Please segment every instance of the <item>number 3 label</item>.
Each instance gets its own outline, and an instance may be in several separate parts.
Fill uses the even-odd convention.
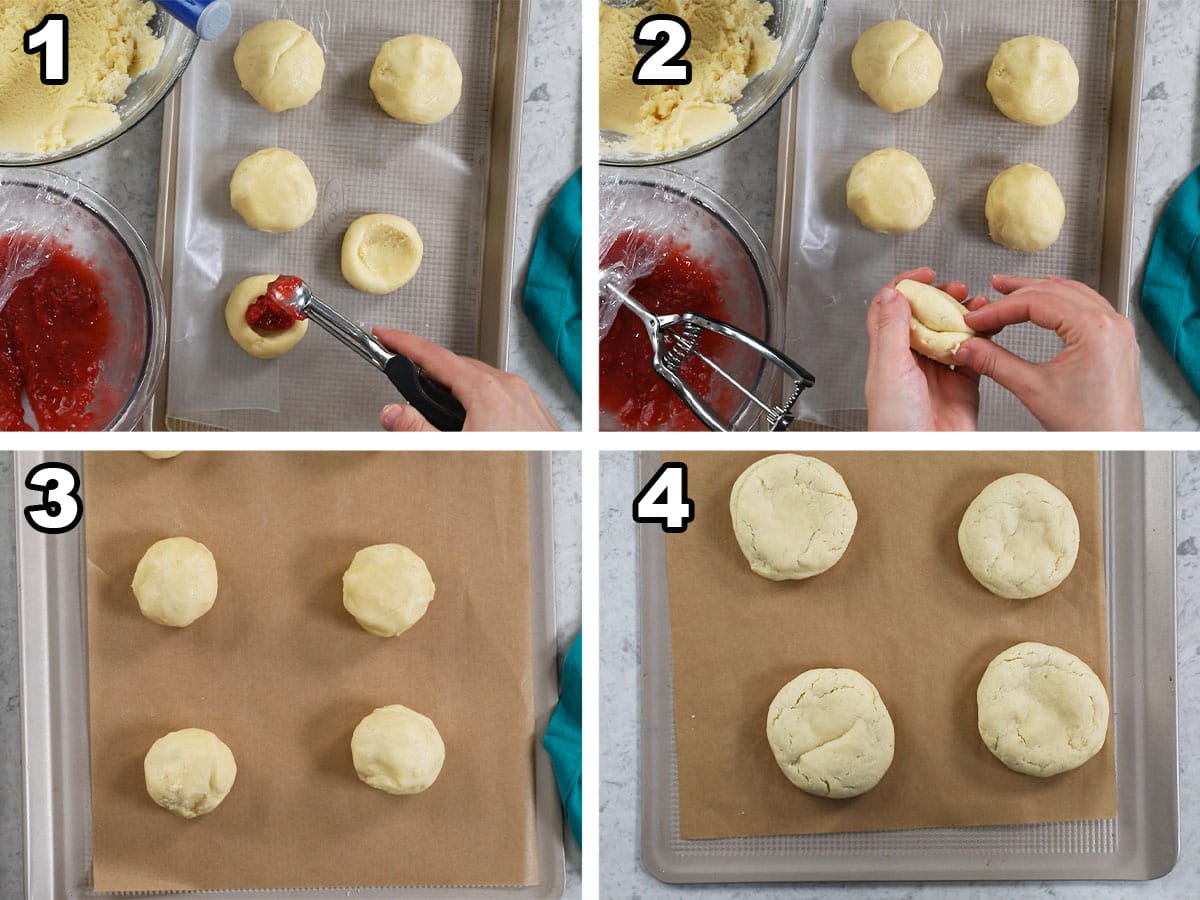
[[[633,501],[633,520],[641,524],[659,524],[667,533],[683,533],[695,517],[695,503],[687,496],[687,466],[682,463],[664,463]]]
[[[639,62],[633,73],[633,82],[638,85],[686,85],[692,82],[692,67],[690,62],[681,58],[690,47],[691,33],[688,24],[680,18],[672,15],[651,15],[641,20],[636,28],[634,38],[637,43],[656,45]]]
[[[61,14],[50,14],[45,16],[39,25],[24,34],[24,50],[26,54],[41,54],[41,71],[40,78],[43,84],[53,86],[66,84],[68,80],[68,17]]]
[[[82,515],[83,507],[79,494],[80,484],[79,474],[70,466],[62,463],[43,463],[32,469],[24,480],[26,488],[41,493],[41,503],[24,507],[23,512],[26,521],[37,531],[47,534],[59,534],[67,532],[76,527]]]

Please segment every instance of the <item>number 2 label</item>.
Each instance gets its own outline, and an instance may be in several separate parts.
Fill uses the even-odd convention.
[[[695,517],[695,503],[687,496],[687,468],[684,463],[664,463],[633,501],[633,520],[641,524],[659,524],[667,533],[683,533]]]
[[[27,55],[41,54],[40,79],[44,85],[65,85],[68,81],[68,33],[69,25],[67,16],[60,14],[47,14],[39,25],[24,34],[24,50]]]
[[[690,47],[691,33],[688,24],[680,18],[672,15],[651,15],[641,20],[635,31],[634,42],[655,45],[639,62],[633,71],[633,82],[638,85],[686,85],[692,82],[692,67],[690,62],[681,58]]]

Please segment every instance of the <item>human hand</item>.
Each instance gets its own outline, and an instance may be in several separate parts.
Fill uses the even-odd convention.
[[[871,301],[867,316],[870,350],[866,380],[866,397],[869,429],[875,431],[968,431],[976,429],[979,406],[978,376],[972,372],[948,367],[913,352],[910,347],[911,310],[907,301],[894,287],[906,278],[932,285],[935,275],[933,269],[921,268],[898,275]],[[940,287],[961,303],[969,296],[967,285],[953,281]],[[965,304],[968,310],[986,306],[985,298],[976,297]]]
[[[520,377],[497,370],[479,361],[457,355],[442,347],[411,334],[391,329],[377,328],[373,333],[387,349],[412,359],[432,378],[448,387],[467,412],[463,431],[558,431],[560,427],[536,393]],[[380,421],[384,430],[396,432],[437,431],[420,413],[406,402],[386,406],[381,413]]]
[[[1013,393],[1048,430],[1075,431],[1143,430],[1144,422],[1140,388],[1139,351],[1132,322],[1117,313],[1106,299],[1082,283],[1056,278],[1043,280],[999,275],[992,278],[993,288],[1006,296],[966,315],[967,324],[977,331],[995,332],[1009,325],[1028,322],[1056,332],[1065,345],[1057,357],[1043,364],[1032,363],[989,341],[973,339],[965,343],[956,356],[956,364],[993,379]]]

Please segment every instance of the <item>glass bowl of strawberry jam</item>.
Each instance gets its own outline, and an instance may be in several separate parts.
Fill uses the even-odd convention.
[[[618,210],[601,225],[601,267],[631,262],[639,277],[625,289],[656,316],[694,311],[738,327],[770,345],[782,334],[782,293],[777,272],[761,240],[741,214],[720,195],[689,177],[662,167],[653,169],[603,169],[601,180],[601,209]],[[651,347],[640,319],[622,307],[599,345],[600,424],[607,431],[697,431],[706,427],[653,369]],[[767,405],[779,402],[779,370],[762,364],[761,357],[739,344],[705,335],[698,348]],[[703,394],[735,431],[750,431],[763,425],[760,409],[700,362],[692,358],[682,369],[683,380]]]
[[[0,176],[0,300],[4,300],[4,273],[33,272],[16,281],[0,313],[0,430],[89,431],[138,429],[157,384],[165,356],[165,302],[160,276],[145,245],[129,222],[105,198],[70,178],[44,170],[14,170]]]

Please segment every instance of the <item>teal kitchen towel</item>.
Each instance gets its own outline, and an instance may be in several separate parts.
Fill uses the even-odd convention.
[[[1167,206],[1153,242],[1143,281],[1142,306],[1148,321],[1179,364],[1193,391],[1200,395],[1200,169],[1188,177]]]
[[[551,718],[543,739],[543,745],[551,757],[557,783],[570,829],[581,847],[582,771],[581,648],[582,638],[580,634],[571,646],[564,661],[559,702]]]
[[[582,361],[582,246],[581,171],[568,180],[548,209],[533,250],[524,293],[524,311],[567,375],[577,393],[581,393]]]

